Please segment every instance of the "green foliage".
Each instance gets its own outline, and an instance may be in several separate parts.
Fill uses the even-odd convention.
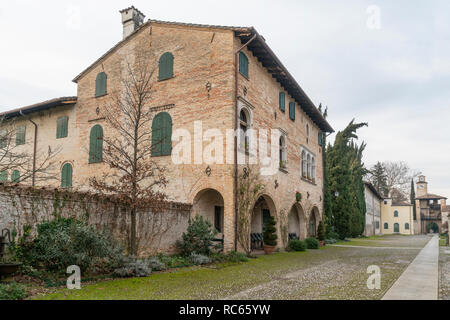
[[[412,179],[411,182],[411,186],[410,199],[411,203],[413,206],[413,218],[415,222],[417,219],[417,211],[415,199],[416,198],[415,191],[414,179]]]
[[[27,293],[24,285],[14,282],[10,282],[12,283],[0,283],[0,300],[22,300],[26,298],[28,294]]]
[[[153,257],[148,260],[148,266],[154,271],[165,271],[167,268],[165,264],[160,259],[156,257]]]
[[[289,246],[288,246],[290,250],[300,252],[306,251],[307,247],[307,245],[305,241],[297,240],[292,240],[289,242]]]
[[[73,219],[57,218],[49,222],[44,222],[37,226],[37,235],[35,239],[31,240],[30,235],[30,231],[26,230],[23,237],[20,238],[16,248],[16,257],[24,263],[38,269],[43,268],[48,271],[65,273],[68,266],[73,265],[79,266],[82,271],[97,272],[110,272],[116,267],[122,258],[122,251],[115,240],[107,233],[97,231],[94,227],[90,226],[86,223]]]
[[[248,257],[243,253],[234,251],[227,254],[217,253],[213,254],[211,257],[214,262],[223,263],[233,263],[248,262]]]
[[[388,186],[387,185],[387,176],[385,168],[381,162],[376,162],[378,163],[374,165],[370,171],[370,180],[372,184],[380,195],[384,197],[388,196],[389,190]]]
[[[327,187],[331,196],[331,209],[325,206],[325,215],[329,232],[337,232],[341,239],[352,236],[357,236],[363,233],[365,222],[365,206],[363,177],[367,172],[362,161],[362,154],[366,146],[363,142],[361,146],[357,146],[352,139],[357,139],[356,130],[367,125],[366,123],[355,124],[352,120],[345,130],[337,133],[334,145],[328,145],[326,152],[326,159]],[[332,212],[332,217],[327,216]]]
[[[192,253],[189,258],[190,261],[195,265],[204,265],[209,264],[213,261],[210,258],[204,255],[200,254]]]
[[[325,224],[321,221],[320,220],[318,227],[318,240],[320,241],[324,241],[326,239],[326,235]]]
[[[171,269],[176,268],[180,268],[192,266],[192,262],[190,262],[188,258],[181,256],[176,255],[174,256],[168,256],[162,255],[157,258],[161,261],[161,262],[165,264],[167,268]]]
[[[297,192],[296,195],[296,201],[299,202],[302,200],[302,194],[299,192]]]
[[[114,270],[114,276],[121,278],[143,277],[147,277],[150,275],[152,270],[149,266],[148,262],[144,260],[138,260],[133,257],[129,257],[125,262],[122,267],[118,268]]]
[[[186,233],[183,233],[181,241],[177,241],[177,246],[180,250],[183,256],[188,257],[193,253],[200,254],[208,256],[212,253],[213,241],[217,233],[217,232],[210,222],[206,220],[201,216],[197,216],[192,220],[190,221]]]
[[[313,238],[309,238],[305,239],[307,249],[319,249],[320,245],[319,241],[317,239]]]
[[[273,216],[270,216],[265,225],[264,231],[263,238],[264,245],[271,246],[276,246],[277,244],[277,240],[278,238],[276,232],[276,222]]]

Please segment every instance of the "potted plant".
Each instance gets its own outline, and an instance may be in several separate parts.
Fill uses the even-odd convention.
[[[296,200],[297,202],[301,202],[302,198],[302,194],[299,192],[297,192],[296,195]]]
[[[321,221],[320,220],[318,227],[318,239],[320,243],[321,246],[325,246],[326,240],[326,232],[324,223]]]
[[[278,238],[276,232],[276,222],[273,216],[270,216],[265,225],[265,228],[263,236],[264,248],[264,252],[268,255],[273,253],[276,247]]]

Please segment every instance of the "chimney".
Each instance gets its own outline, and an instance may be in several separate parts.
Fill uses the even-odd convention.
[[[122,16],[123,32],[123,39],[127,38],[130,35],[141,26],[144,22],[145,15],[133,6],[130,7],[122,10],[120,12]]]

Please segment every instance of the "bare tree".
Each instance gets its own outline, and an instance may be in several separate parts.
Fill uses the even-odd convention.
[[[151,54],[143,48],[136,49],[133,62],[126,58],[121,80],[121,88],[111,93],[102,113],[106,121],[106,133],[103,139],[104,145],[103,160],[111,169],[101,176],[90,179],[90,185],[97,191],[105,194],[117,196],[125,204],[130,207],[129,253],[137,256],[138,250],[136,216],[139,211],[150,207],[153,212],[163,209],[166,196],[161,190],[166,186],[165,167],[161,166],[152,159],[152,148],[156,147],[152,141],[152,127],[153,113],[150,107],[152,92],[152,79],[157,65]]]
[[[53,149],[49,146],[43,149],[34,151],[33,143],[25,140],[25,134],[20,131],[21,129],[16,118],[10,119],[3,117],[0,120],[0,173],[6,174],[16,170],[20,173],[20,177],[16,177],[14,181],[3,181],[4,184],[10,182],[15,183],[32,179],[33,182],[48,182],[52,180],[57,180],[59,176],[54,168],[55,166],[55,158],[61,151],[60,145]]]
[[[402,161],[398,162],[391,162],[387,161],[382,164],[385,172],[386,180],[386,186],[390,193],[396,189],[399,190],[407,196],[406,200],[410,192],[411,181],[417,177],[421,174],[419,171],[412,170],[407,163]]]

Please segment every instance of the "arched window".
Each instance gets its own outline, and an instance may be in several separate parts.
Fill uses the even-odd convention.
[[[301,155],[302,169],[302,177],[305,178],[307,177],[307,163],[306,152],[304,151],[303,150]]]
[[[386,223],[385,222],[384,227],[385,230],[389,229],[389,227],[388,223]]]
[[[8,174],[7,171],[4,170],[0,172],[0,182],[6,182],[8,178]]]
[[[246,151],[247,153],[249,150],[249,137],[247,136],[247,132],[250,126],[249,123],[249,116],[246,110],[242,109],[240,113],[240,145],[241,149]]]
[[[239,72],[244,76],[247,78],[249,78],[249,61],[246,55],[242,52],[240,52],[239,63]]]
[[[287,149],[286,144],[286,137],[283,135],[282,135],[279,140],[279,150],[280,164],[280,168],[286,168],[287,166],[287,156],[286,151]]]
[[[96,79],[95,96],[98,97],[103,96],[107,94],[107,76],[105,72],[101,72],[97,75]]]
[[[405,223],[405,230],[410,230],[410,226],[409,223]]]
[[[307,178],[310,179],[311,179],[311,157],[308,153],[307,160]]]
[[[73,172],[72,165],[69,163],[67,163],[63,165],[61,172],[61,187],[64,188],[71,188],[72,186],[72,176]]]
[[[89,163],[99,163],[103,161],[102,155],[103,151],[103,131],[102,126],[97,124],[93,127],[92,128],[90,132],[90,137],[89,158]]]
[[[169,79],[173,77],[173,70],[174,58],[172,54],[173,53],[167,52],[160,57],[159,62],[159,80],[164,80]]]
[[[295,121],[295,102],[290,102],[289,105],[289,118],[294,121]]]
[[[11,182],[15,182],[16,183],[20,182],[20,172],[18,170],[14,170],[11,175]]]
[[[167,156],[171,155],[172,151],[172,140],[171,142],[172,134],[172,119],[170,115],[165,112],[158,113],[153,120],[152,127],[152,157]]]
[[[394,217],[399,217],[399,212],[398,211],[394,211]]]

